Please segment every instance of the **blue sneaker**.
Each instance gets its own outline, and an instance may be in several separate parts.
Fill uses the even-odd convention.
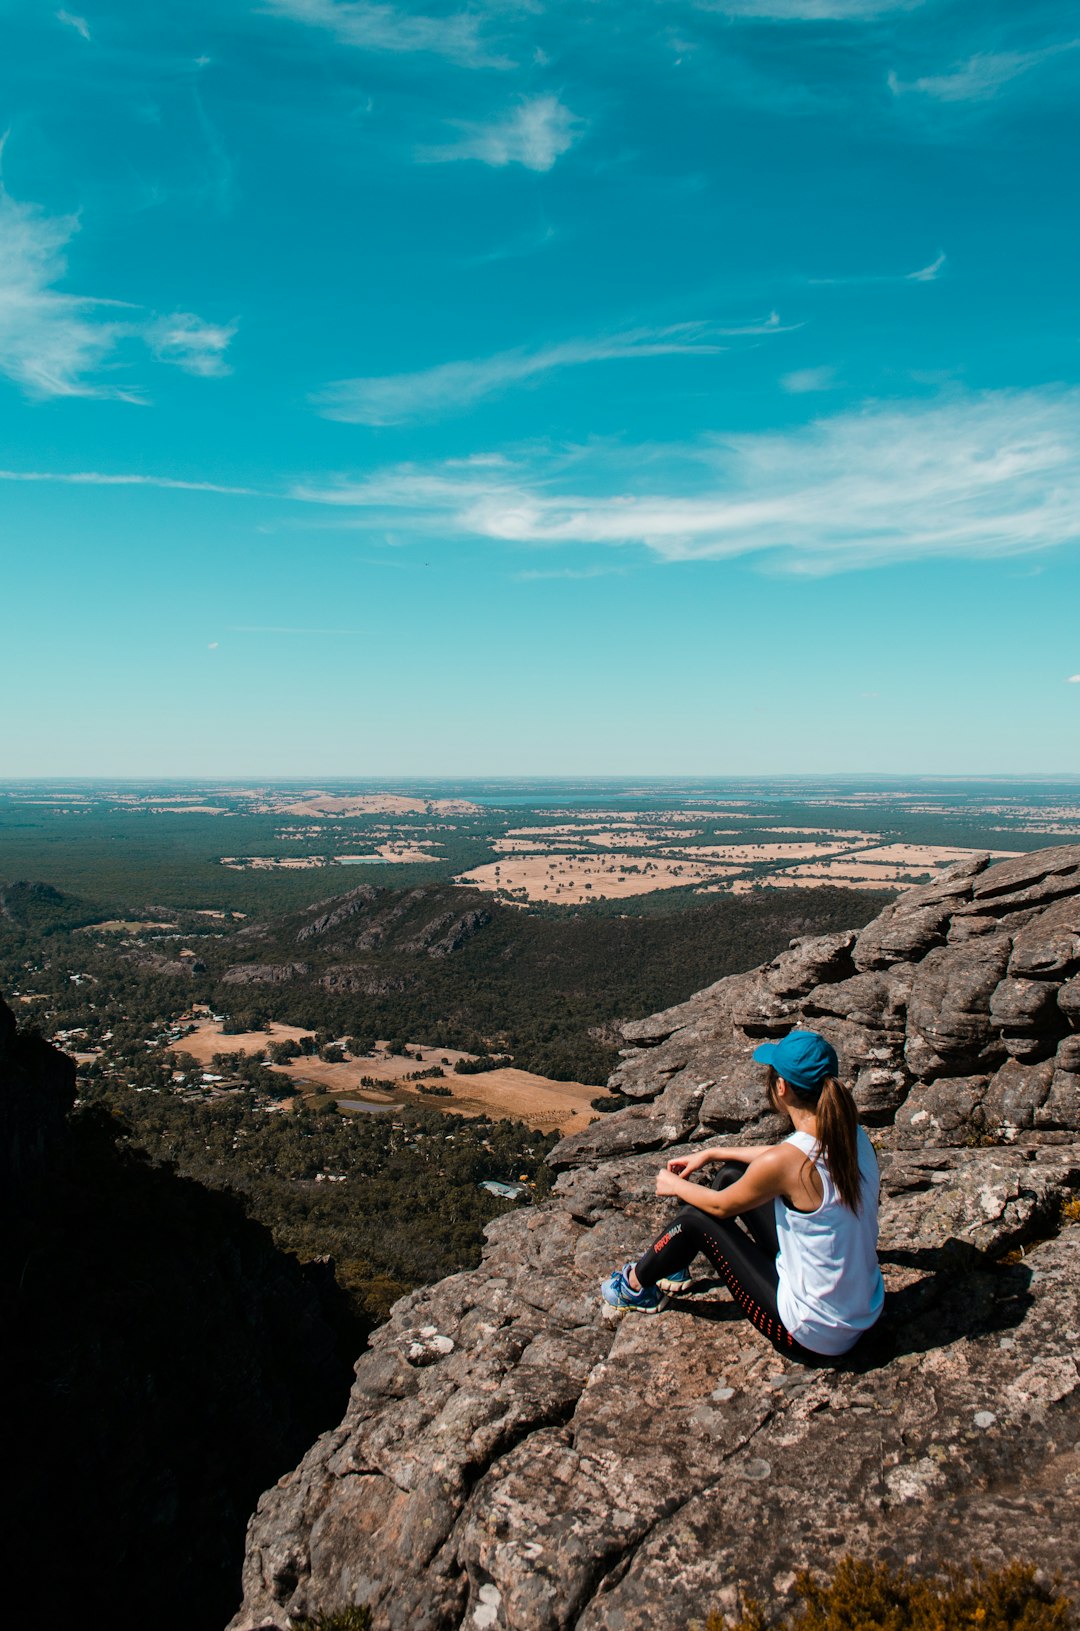
[[[617,1309],[638,1311],[651,1314],[659,1313],[667,1300],[657,1288],[642,1288],[639,1292],[633,1289],[629,1281],[629,1274],[634,1264],[628,1261],[621,1270],[615,1269],[601,1287],[601,1295],[605,1303]]]
[[[689,1289],[692,1284],[692,1277],[689,1268],[676,1271],[666,1276],[662,1276],[657,1282],[657,1289],[664,1293],[671,1294],[678,1294]]]

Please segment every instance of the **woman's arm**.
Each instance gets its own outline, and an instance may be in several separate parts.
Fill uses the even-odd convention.
[[[711,1147],[703,1150],[695,1151],[692,1155],[676,1157],[668,1162],[666,1170],[678,1176],[688,1176],[690,1172],[696,1171],[706,1164],[733,1161],[745,1164],[750,1164],[775,1146],[770,1145],[752,1146]]]
[[[791,1193],[803,1155],[790,1144],[761,1147],[741,1178],[722,1190],[714,1191],[693,1183],[666,1168],[657,1174],[656,1195],[676,1198],[716,1217],[730,1217],[751,1209],[779,1195]]]

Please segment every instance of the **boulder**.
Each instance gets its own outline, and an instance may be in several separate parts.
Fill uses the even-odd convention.
[[[970,901],[955,908],[958,916],[1003,916],[1026,907],[1043,907],[1063,898],[1075,899],[1080,888],[1080,845],[1063,845],[1015,857],[991,867],[974,880]]]
[[[1048,906],[1017,931],[1008,970],[1009,975],[1018,978],[1060,980],[1070,977],[1080,966],[1080,902],[1072,896]]]
[[[1005,1139],[1014,1139],[1019,1131],[1034,1127],[1036,1111],[1043,1105],[1049,1094],[1054,1066],[1050,1063],[1028,1065],[1010,1057],[991,1078],[982,1102],[982,1117],[984,1128]]]
[[[973,1065],[1002,1054],[998,1033],[990,1024],[990,1002],[1007,966],[1012,944],[1008,936],[1001,933],[931,950],[919,964],[914,977],[909,1002],[905,1057],[914,1076],[928,1079],[937,1074],[962,1074]]]
[[[966,1077],[955,1077],[915,1083],[895,1115],[895,1143],[917,1145],[965,1145],[980,1141],[985,1130],[981,1110],[990,1079],[986,1074]]]
[[[852,950],[857,938],[857,931],[846,931],[827,935],[793,938],[788,950],[775,959],[767,974],[768,984],[779,996],[790,997],[804,995],[820,985],[840,981],[854,973]]]
[[[1068,1024],[1075,1029],[1080,1029],[1080,976],[1075,976],[1058,987],[1057,993],[1057,1003]]]

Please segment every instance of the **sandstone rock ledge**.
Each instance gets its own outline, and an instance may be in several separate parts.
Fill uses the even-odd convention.
[[[612,1083],[640,1102],[563,1141],[552,1157],[562,1170],[552,1202],[493,1223],[482,1266],[401,1300],[360,1361],[346,1419],[261,1501],[249,1529],[243,1604],[232,1631],[287,1627],[292,1616],[371,1601],[379,1631],[678,1631],[746,1593],[781,1602],[801,1564],[825,1569],[846,1551],[897,1559],[1024,1556],[1080,1586],[1073,1522],[1080,1486],[1080,1231],[1070,1201],[1080,1182],[1080,847],[1064,846],[991,866],[979,856],[902,898],[860,933],[802,940],[766,967],[722,982],[667,1013],[624,1027],[629,1047]],[[882,1259],[890,1294],[882,1324],[854,1358],[809,1369],[777,1356],[717,1287],[654,1318],[614,1315],[598,1302],[599,1278],[646,1240],[662,1214],[650,1191],[659,1153],[702,1139],[760,1138],[768,1129],[752,1047],[802,1021],[833,1036],[882,1156]]]

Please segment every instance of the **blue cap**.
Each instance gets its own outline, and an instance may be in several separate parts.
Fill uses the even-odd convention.
[[[754,1050],[753,1059],[773,1067],[782,1078],[798,1090],[811,1093],[819,1090],[825,1078],[839,1076],[838,1056],[830,1043],[818,1033],[812,1031],[794,1030],[778,1043],[765,1043]]]

